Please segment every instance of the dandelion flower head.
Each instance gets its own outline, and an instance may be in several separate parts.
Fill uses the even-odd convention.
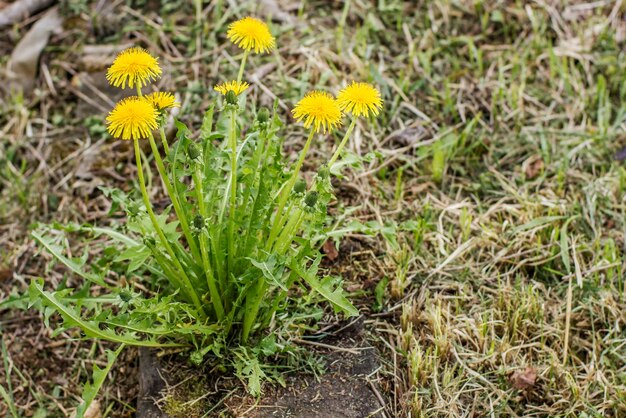
[[[229,81],[214,86],[214,90],[222,94],[222,95],[226,95],[228,91],[233,91],[237,95],[241,94],[244,91],[250,86],[247,82]]]
[[[117,103],[106,119],[108,123],[107,130],[111,136],[125,140],[147,138],[153,130],[157,128],[157,120],[158,114],[156,109],[147,99],[134,96],[122,100]]]
[[[315,132],[324,131],[331,131],[335,128],[341,125],[342,113],[336,99],[328,93],[319,91],[313,91],[306,94],[296,105],[292,111],[294,118],[298,121],[303,121],[305,128],[312,126]]]
[[[275,39],[271,34],[267,25],[262,21],[256,18],[250,17],[246,17],[230,24],[227,34],[228,39],[244,50],[249,51],[254,50],[255,53],[265,53],[270,51],[275,48]]]
[[[126,88],[126,83],[131,88],[137,85],[140,88],[161,76],[162,71],[158,63],[157,59],[142,48],[132,47],[121,52],[114,61],[107,71],[106,77],[110,84],[116,87]]]
[[[144,96],[157,110],[163,110],[174,107],[180,107],[180,103],[176,101],[175,97],[172,93],[168,92],[155,92],[148,95]]]
[[[383,103],[378,90],[370,84],[361,82],[353,82],[340,91],[337,98],[339,106],[342,111],[348,112],[357,117],[361,116],[378,115]]]

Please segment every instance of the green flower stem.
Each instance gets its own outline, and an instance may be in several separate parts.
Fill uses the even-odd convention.
[[[138,97],[142,97],[143,96],[142,93],[141,87],[139,83],[136,84],[137,93]]]
[[[238,249],[238,254],[246,254],[247,243],[249,243],[250,235],[256,233],[252,229],[252,222],[255,220],[254,215],[256,213],[255,208],[257,208],[256,201],[259,195],[260,181],[264,166],[264,159],[261,158],[264,152],[266,137],[266,132],[261,132],[259,135],[259,141],[257,142],[255,151],[252,158],[252,167],[255,167],[254,178],[253,178],[251,187],[246,187],[244,194],[240,213],[245,214],[247,213],[250,197],[254,188],[257,192],[252,198],[252,213],[251,211],[244,233],[247,235],[243,241],[245,244]],[[259,184],[257,187],[257,181]]]
[[[266,290],[266,285],[264,277],[260,277],[250,290],[246,297],[242,335],[242,340],[243,344],[247,344],[250,333],[256,321],[261,301]]]
[[[275,312],[276,312],[281,303],[284,301],[288,294],[288,291],[282,290],[273,298],[272,307],[265,311],[261,326],[262,328],[266,328]],[[291,271],[287,279],[285,286],[288,290],[294,284],[298,277],[297,273]]]
[[[218,320],[222,320],[224,316],[224,310],[220,296],[210,264],[206,242],[202,231],[199,236],[200,249],[201,251],[203,266],[211,298]],[[204,204],[203,187],[201,180],[199,164],[196,164],[195,169],[192,175],[194,183],[200,214],[205,221],[207,218],[206,209]]]
[[[356,117],[353,117],[352,121],[347,130],[343,138],[335,152],[329,161],[328,165],[329,169],[335,161],[336,161],[347,142],[355,126],[357,119]]]
[[[155,246],[150,246],[149,248],[153,256],[161,268],[165,276],[175,288],[182,289],[191,303],[192,299],[184,285],[180,281],[174,267],[163,253]],[[140,234],[144,236],[148,235],[149,233],[143,225],[139,222],[138,226],[140,230]],[[148,265],[148,269],[155,274],[161,273],[156,269]]]
[[[294,171],[285,188],[281,192],[273,225],[269,236],[276,236],[283,222],[283,217],[282,213],[285,207],[285,205],[297,180],[301,168],[315,133],[315,129],[312,129],[307,139],[304,147],[294,169]]]
[[[240,211],[240,213],[245,214],[247,213],[247,207],[249,203],[249,199],[253,189],[257,187],[257,181],[260,177],[260,175],[263,165],[263,160],[260,160],[264,150],[265,141],[266,137],[265,132],[259,132],[259,139],[256,144],[256,148],[253,154],[251,162],[251,166],[255,168],[253,175],[253,179],[250,187],[246,187],[245,191],[243,195],[242,204]]]
[[[194,238],[191,233],[186,215],[181,206],[178,196],[175,192],[164,165],[157,146],[153,136],[149,135],[149,140],[157,166],[158,170],[174,208],[182,229],[187,241],[193,257],[196,262],[201,260],[200,254]]]
[[[240,83],[242,80],[244,70],[247,58],[250,52],[249,50],[246,50],[244,53],[240,66],[238,74],[237,82]]]
[[[222,223],[220,222],[215,225],[207,225],[208,228],[213,228],[209,234],[210,240],[209,239],[210,254],[212,255],[213,265],[215,268],[214,272],[216,276],[221,290],[223,306],[225,307],[225,312],[230,312],[231,307],[227,277],[227,273],[224,264],[224,249],[220,242],[221,229]]]
[[[203,265],[205,272],[207,283],[211,297],[211,301],[214,307],[216,314],[217,318],[220,322],[224,317],[224,309],[218,288],[216,283],[215,276],[212,270],[208,254],[208,250],[206,242],[201,238],[200,243],[203,259]],[[200,233],[204,235],[204,231]]]
[[[256,322],[261,303],[268,287],[263,277],[261,277],[247,295],[242,333],[242,341],[245,345],[248,340],[250,331]],[[274,253],[281,254],[287,250],[293,239],[299,230],[302,223],[305,217],[305,213],[301,208],[297,208],[290,218],[281,235],[274,246]],[[278,307],[275,303],[272,307],[273,311]],[[293,283],[293,279],[288,285],[288,289]]]
[[[187,296],[190,302],[193,302],[193,297],[190,293],[186,286],[178,279],[178,273],[176,273],[175,269],[164,255],[156,248],[151,248],[151,252],[153,256],[161,267],[162,271],[171,283],[176,287],[182,289]]]
[[[169,146],[167,140],[164,126],[160,126],[159,129],[161,140],[165,153],[166,157],[166,159],[169,154]]]
[[[291,214],[289,220],[283,229],[282,233],[277,240],[273,248],[274,253],[283,254],[289,247],[289,246],[298,232],[304,218],[305,212],[301,208],[297,208],[293,214]]]
[[[206,138],[202,138],[202,134],[200,139],[204,142],[203,151],[204,168],[207,169],[210,167],[210,158],[212,154],[210,153],[210,149],[212,145],[212,142]],[[207,128],[212,131],[214,113],[215,105],[211,104],[209,108],[204,115],[203,126],[209,127]]]
[[[272,228],[272,229],[266,243],[265,251],[270,252],[277,238],[282,232],[284,229],[283,224],[289,221],[291,212],[293,208],[294,202],[292,202],[286,207],[285,214],[280,221],[277,228]]]
[[[229,276],[234,273],[234,250],[235,252],[234,233],[235,226],[237,191],[237,137],[236,114],[236,110],[234,107],[231,111],[231,127],[229,135],[229,143],[231,150],[231,165],[230,198],[229,223],[228,226],[228,272]]]
[[[254,220],[257,220],[259,216],[262,216],[261,213],[263,203],[259,197],[264,194],[267,187],[267,183],[260,181],[258,188],[255,195],[253,199],[253,204],[251,212],[246,230],[247,235],[242,249],[242,254],[249,254],[253,251],[252,246],[254,241],[253,240],[258,232],[259,228],[253,230],[252,225]],[[267,221],[266,217],[261,231],[263,231]],[[265,173],[265,169],[262,170],[261,176]],[[271,216],[271,212],[270,214],[267,216]]]
[[[150,203],[149,196],[146,188],[142,165],[141,161],[141,157],[138,139],[133,139],[134,147],[139,180],[140,187],[144,203],[154,228],[158,235],[162,245],[163,245],[179,273],[183,279],[183,283],[191,297],[194,304],[201,315],[205,315],[201,302],[192,285],[184,269],[180,263],[159,225]]]

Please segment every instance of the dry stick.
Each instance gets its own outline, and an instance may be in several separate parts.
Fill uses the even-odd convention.
[[[360,352],[368,349],[372,349],[372,347],[352,348],[354,349],[341,347],[318,342],[311,341],[298,338],[291,340],[296,343],[310,345],[324,348],[340,352],[344,352],[356,355],[360,354]]]

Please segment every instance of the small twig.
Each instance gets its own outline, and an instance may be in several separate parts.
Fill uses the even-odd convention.
[[[367,376],[367,381],[370,386],[371,389],[378,400],[381,406],[378,410],[371,414],[371,416],[375,416],[375,414],[381,411],[384,411],[387,409],[386,404],[383,398],[378,389],[372,380],[368,377]],[[385,412],[383,412],[383,417],[387,417],[386,416]]]
[[[330,349],[336,351],[343,352],[347,352],[356,355],[360,354],[360,351],[365,351],[363,350],[371,349],[371,347],[366,347],[355,349],[345,348],[317,342],[309,341],[297,338],[292,341],[302,344],[306,344],[320,347]]]
[[[237,387],[229,392],[207,411],[203,417],[205,417],[209,416],[209,414],[215,410],[221,405],[234,393],[239,389]]]

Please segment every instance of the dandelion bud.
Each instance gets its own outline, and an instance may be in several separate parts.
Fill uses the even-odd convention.
[[[202,364],[204,357],[203,353],[199,350],[198,351],[194,351],[189,358],[190,358],[190,360],[194,365],[199,366]]]
[[[127,211],[130,218],[133,218],[139,215],[139,211],[140,211],[139,205],[135,202],[131,201],[128,205],[127,207]]]
[[[190,142],[187,147],[187,154],[189,158],[189,159],[194,160],[200,157],[200,151],[196,144],[194,142]]]
[[[268,122],[270,115],[269,109],[266,107],[261,107],[257,115],[257,118],[258,122],[263,124]]]
[[[203,229],[205,225],[205,221],[203,217],[200,215],[196,215],[193,220],[193,224],[194,228],[198,230],[202,230]]]
[[[153,237],[149,236],[145,236],[143,240],[144,244],[145,245],[149,248],[154,248],[156,245],[156,241]]]
[[[322,165],[318,170],[318,176],[323,179],[324,179],[328,178],[330,174],[330,170],[328,166],[326,165]]]
[[[230,90],[226,93],[225,97],[227,104],[233,105],[237,105],[237,95],[234,90]]]
[[[306,185],[307,187],[306,181],[300,179],[295,183],[293,191],[298,194],[303,194],[306,190]]]
[[[318,198],[318,192],[314,191],[313,191],[311,192],[310,192],[306,195],[304,200],[306,205],[311,208],[315,206],[317,202]]]
[[[120,300],[121,298],[123,302],[127,303],[131,301],[132,299],[132,293],[131,293],[127,291],[121,291],[119,294]]]

